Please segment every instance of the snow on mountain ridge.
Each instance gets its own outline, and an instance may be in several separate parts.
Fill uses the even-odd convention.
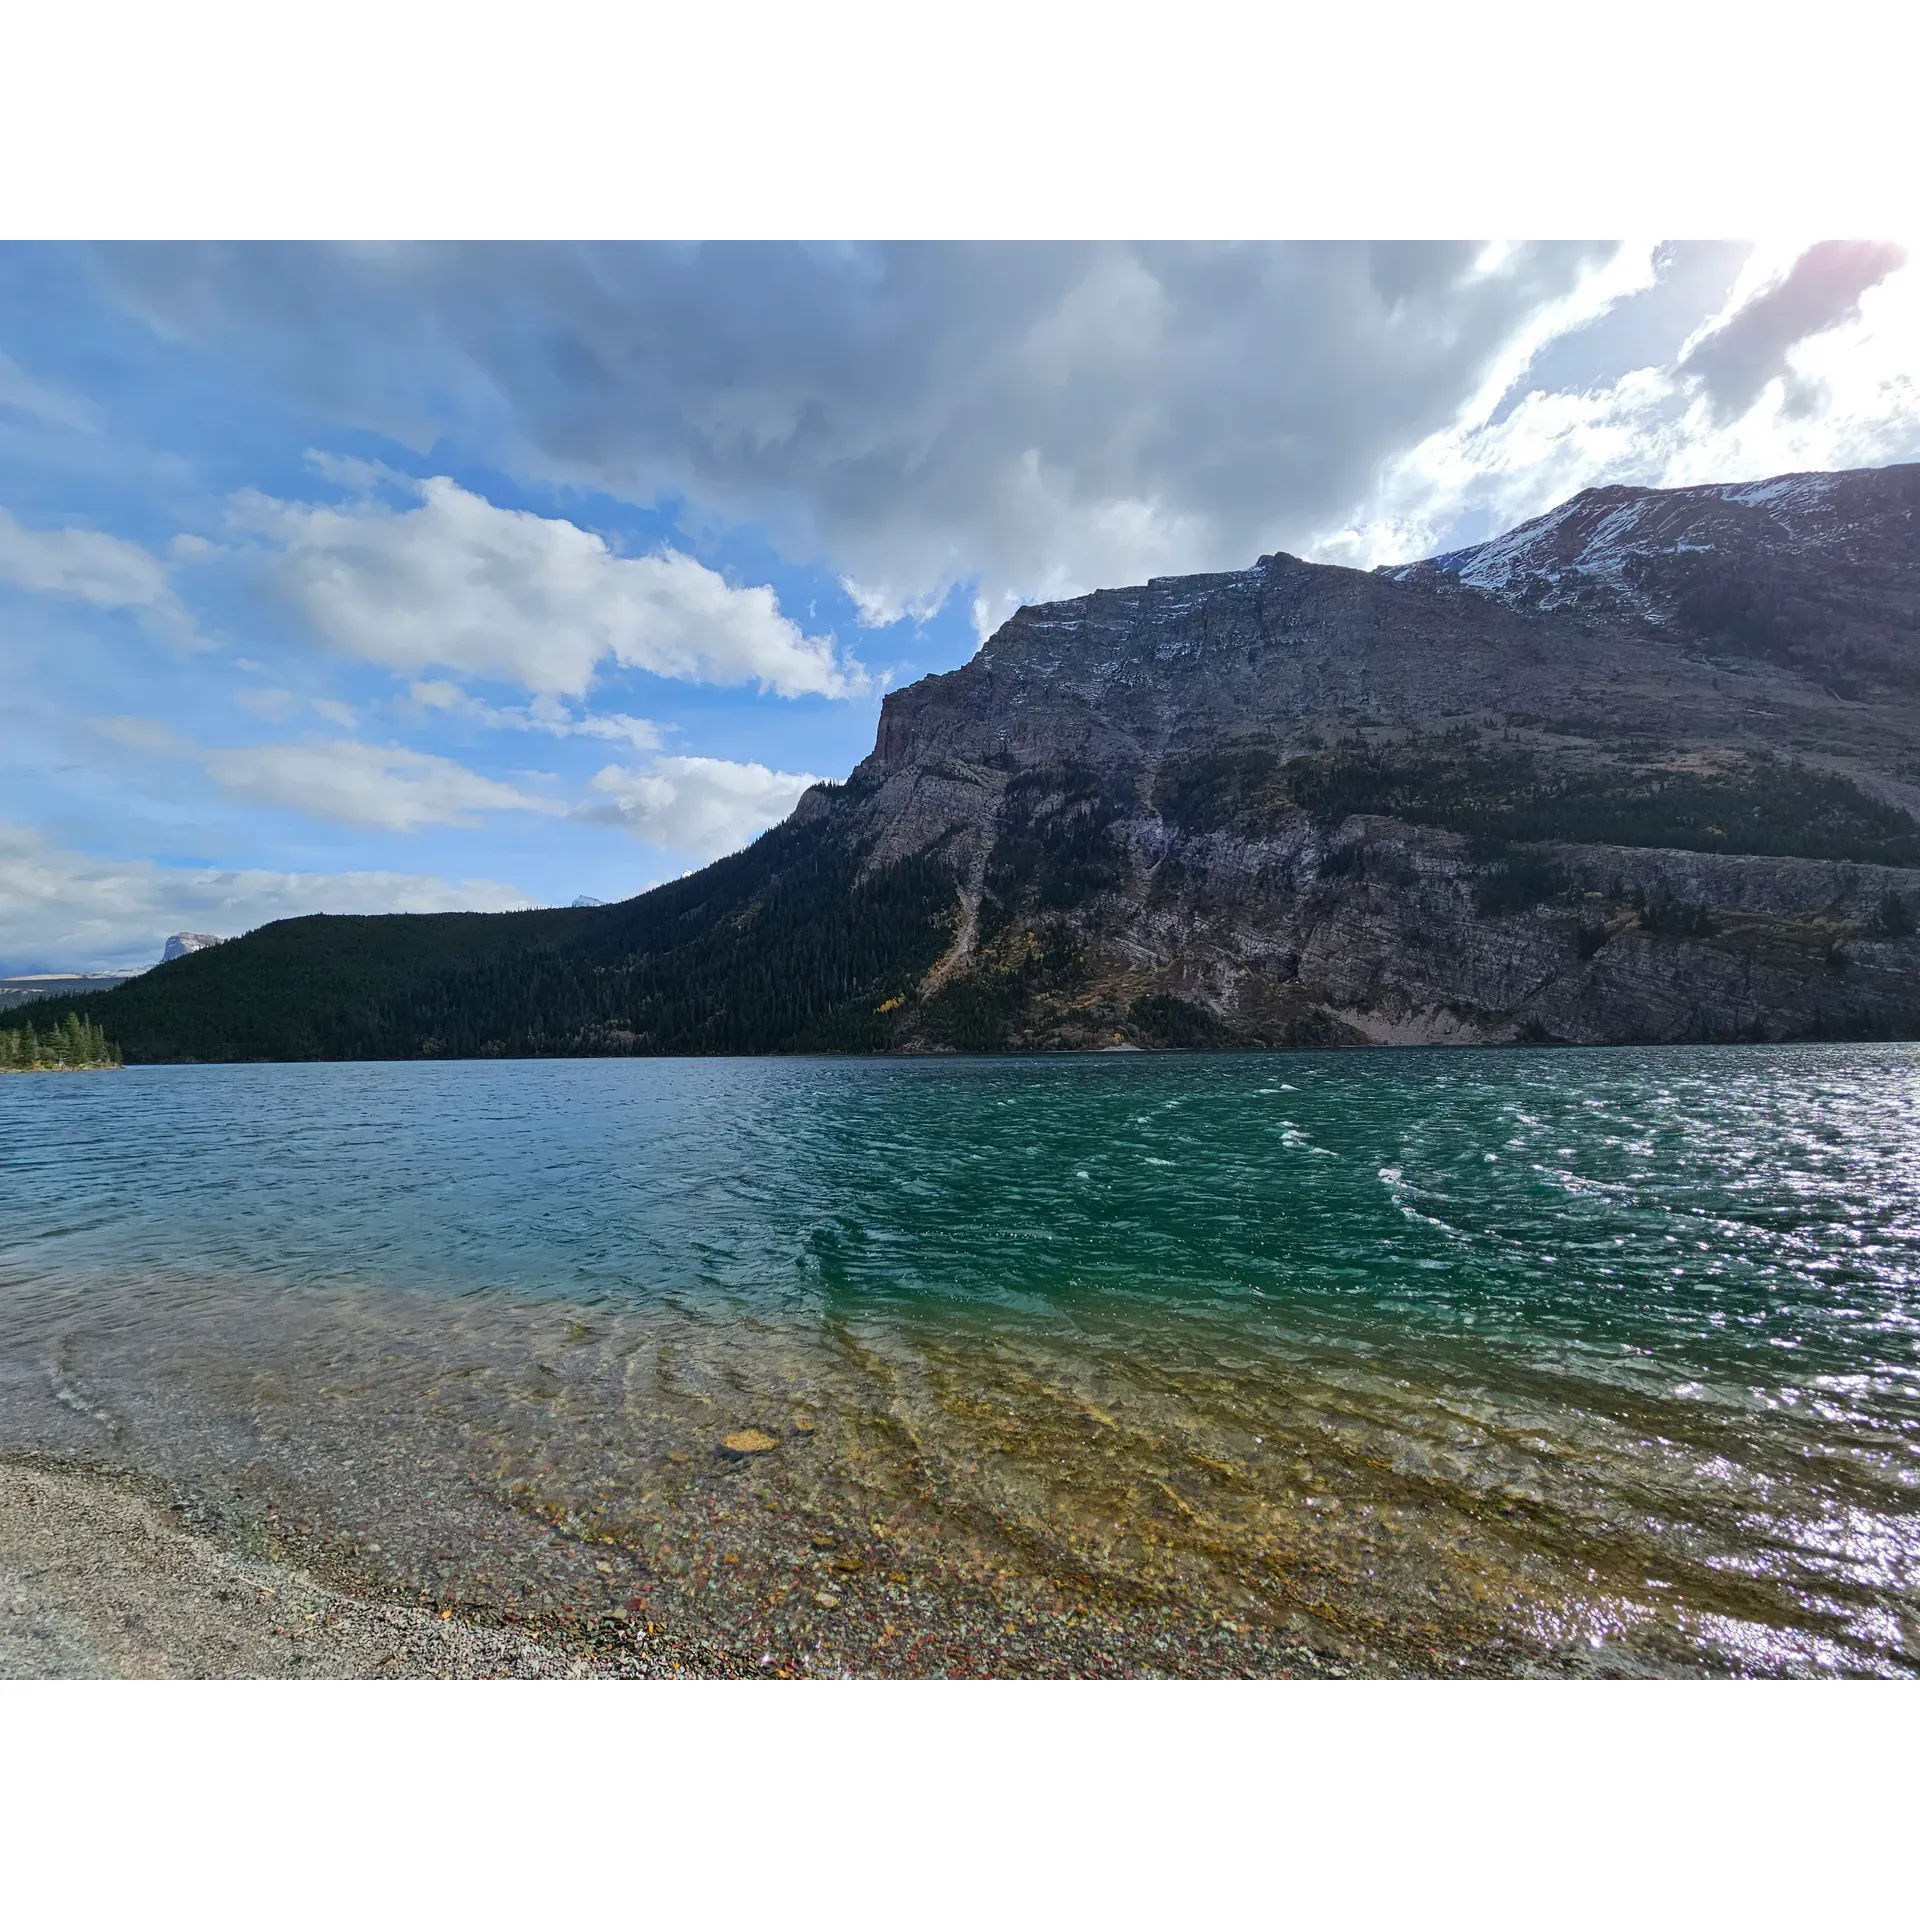
[[[1647,564],[1683,554],[1738,553],[1746,548],[1793,553],[1831,552],[1837,560],[1858,542],[1884,539],[1893,523],[1912,522],[1912,486],[1920,466],[1834,472],[1793,473],[1753,482],[1714,483],[1676,489],[1611,486],[1586,490],[1548,512],[1492,539],[1417,562],[1379,568],[1384,577],[1403,582],[1442,573],[1509,605],[1545,610],[1607,601],[1660,625],[1669,618],[1661,596],[1647,590]]]

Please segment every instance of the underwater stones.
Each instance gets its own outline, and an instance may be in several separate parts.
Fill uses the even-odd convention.
[[[719,1444],[719,1450],[730,1457],[747,1458],[774,1450],[780,1444],[777,1437],[761,1429],[749,1427],[730,1432],[723,1436]]]

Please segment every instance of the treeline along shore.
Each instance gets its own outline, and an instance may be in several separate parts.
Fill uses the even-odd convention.
[[[42,1032],[29,1017],[12,1027],[0,1027],[0,1072],[35,1072],[87,1070],[117,1068],[123,1064],[121,1053],[100,1025],[70,1010]]]

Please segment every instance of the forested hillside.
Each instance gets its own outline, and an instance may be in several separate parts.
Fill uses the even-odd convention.
[[[869,1048],[881,1042],[875,1007],[921,974],[947,943],[954,885],[936,860],[912,858],[855,885],[856,855],[820,826],[785,825],[703,871],[615,906],[503,914],[314,916],[277,922],[241,939],[173,961],[89,1003],[131,1062],[338,1059],[569,1054],[729,1053]],[[52,1000],[32,1009],[42,1028],[69,1010]]]

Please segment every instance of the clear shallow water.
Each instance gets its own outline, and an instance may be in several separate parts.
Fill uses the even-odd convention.
[[[742,1512],[808,1515],[993,1592],[1100,1593],[1119,1613],[1183,1608],[1260,1644],[1443,1668],[1462,1657],[1521,1666],[1577,1656],[1584,1670],[1914,1671],[1920,1609],[1920,1048],[1860,1047],[907,1061],[599,1061],[207,1068],[0,1081],[0,1403],[20,1444],[95,1452],[299,1515],[309,1543],[349,1542],[437,1595],[584,1609],[641,1580],[650,1606],[737,1633],[795,1581],[779,1528],[719,1551]],[[711,1464],[714,1440],[749,1422],[783,1439],[751,1485]]]

